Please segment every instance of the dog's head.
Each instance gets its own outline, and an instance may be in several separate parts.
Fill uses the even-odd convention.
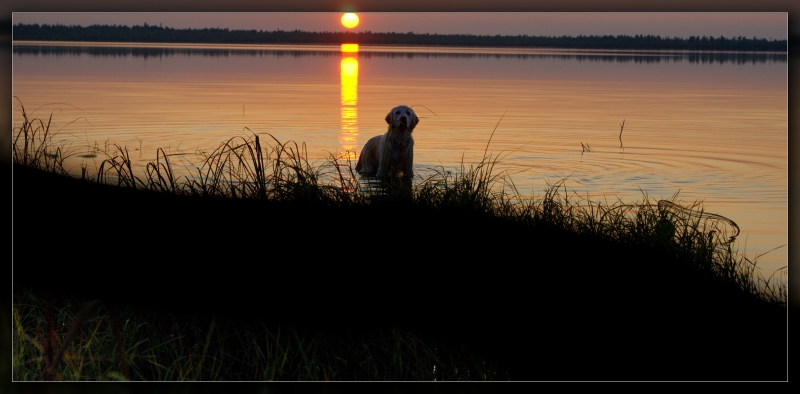
[[[402,105],[394,108],[388,113],[385,119],[392,129],[411,132],[415,127],[419,121],[419,119],[412,108]]]

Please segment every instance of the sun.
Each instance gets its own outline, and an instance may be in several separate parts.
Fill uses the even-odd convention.
[[[346,13],[342,16],[341,21],[343,26],[347,28],[352,28],[356,27],[359,23],[359,16],[354,13]]]

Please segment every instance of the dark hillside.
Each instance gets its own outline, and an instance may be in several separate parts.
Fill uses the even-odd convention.
[[[14,282],[36,289],[50,289],[125,303],[154,305],[168,310],[223,314],[244,319],[255,317],[336,331],[344,328],[399,327],[462,343],[510,366],[513,380],[787,380],[786,308],[762,302],[682,262],[642,246],[620,245],[542,228],[533,229],[474,214],[390,204],[357,208],[331,208],[298,203],[275,203],[180,196],[101,185],[14,166],[13,214]]]

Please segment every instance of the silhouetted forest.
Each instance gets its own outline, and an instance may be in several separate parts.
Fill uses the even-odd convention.
[[[772,40],[742,37],[724,38],[691,36],[687,39],[676,37],[664,37],[651,35],[583,36],[540,36],[518,35],[514,36],[488,35],[393,33],[379,32],[311,32],[296,30],[291,31],[231,30],[226,28],[180,29],[149,25],[141,26],[93,25],[88,27],[59,25],[17,24],[12,27],[13,40],[76,41],[183,43],[234,44],[331,44],[352,43],[371,45],[459,46],[594,49],[625,50],[633,49],[656,50],[713,50],[736,51],[787,51],[787,40]]]

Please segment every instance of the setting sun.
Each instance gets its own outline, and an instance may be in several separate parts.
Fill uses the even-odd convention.
[[[346,13],[342,16],[341,21],[343,26],[347,28],[352,28],[356,27],[359,23],[359,17],[354,13]]]

